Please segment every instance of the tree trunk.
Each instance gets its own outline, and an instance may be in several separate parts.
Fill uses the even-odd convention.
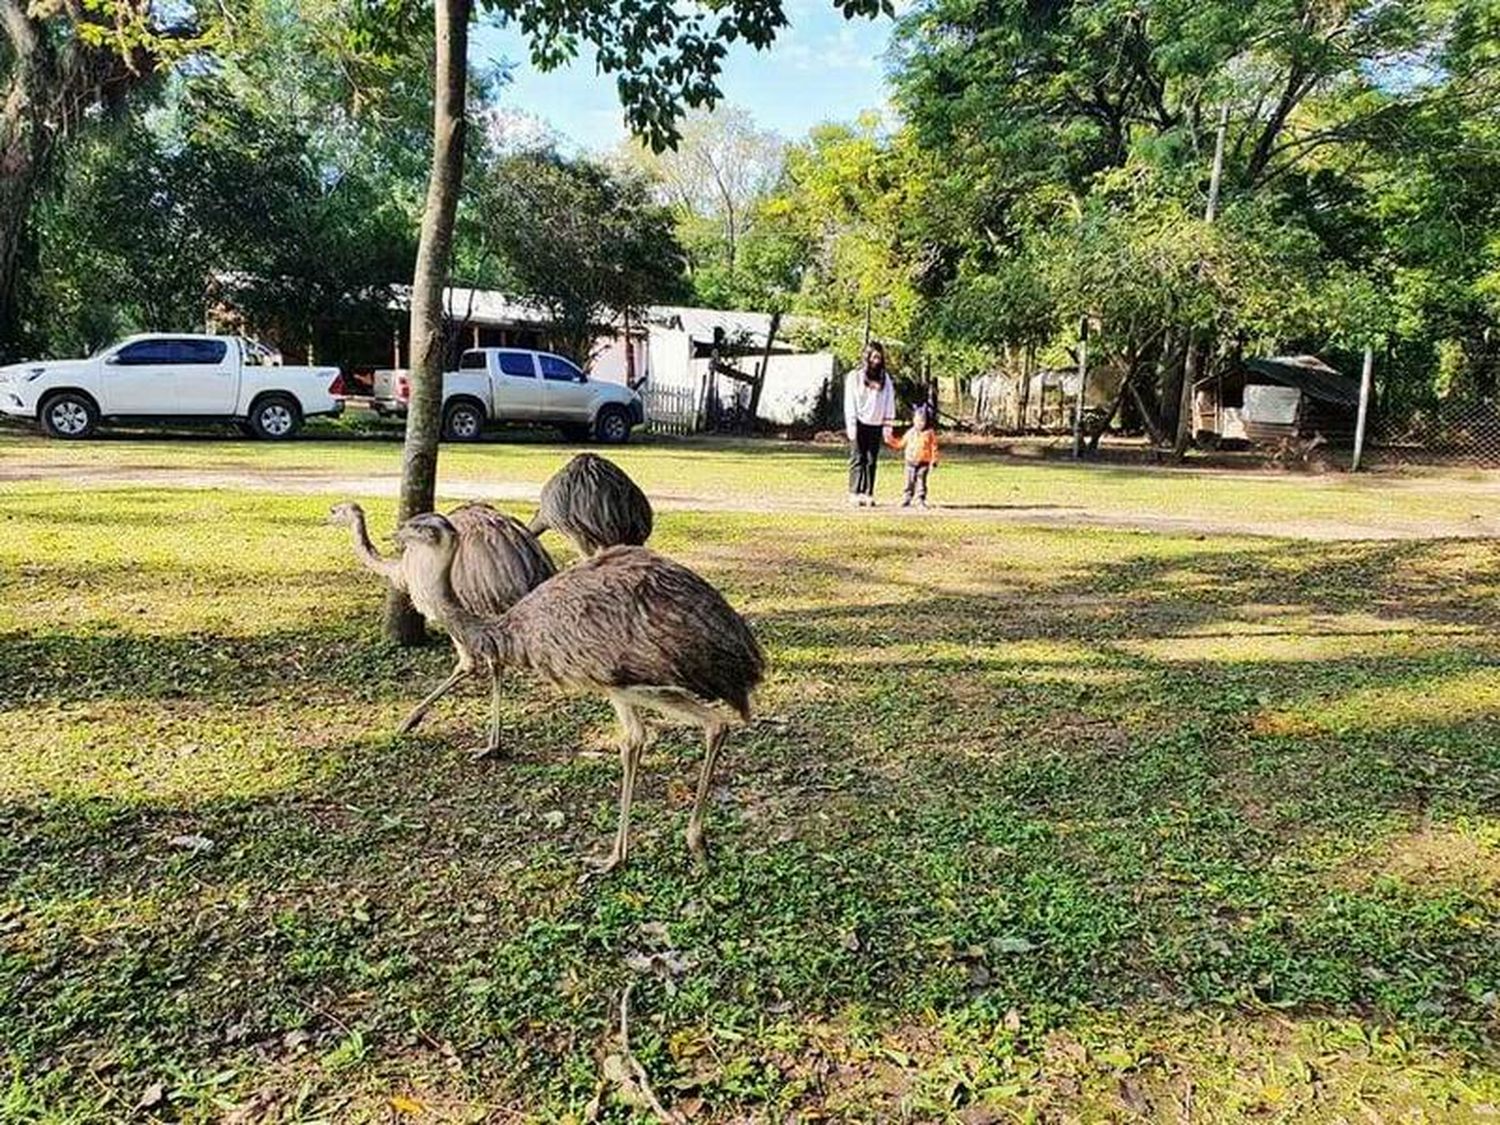
[[[1018,401],[1017,431],[1021,434],[1025,433],[1027,428],[1031,382],[1035,364],[1035,345],[1026,344],[1023,352],[1020,391]]]
[[[1191,334],[1184,362],[1178,407],[1174,456],[1179,459],[1185,456],[1195,436],[1195,411],[1194,407],[1195,385],[1198,379],[1202,355],[1202,341],[1195,331]]]
[[[45,40],[18,0],[0,0],[0,24],[11,51],[10,73],[0,101],[0,363],[17,357],[7,354],[19,348],[21,263],[30,228],[31,203],[46,152],[47,131],[42,127],[44,72],[51,69],[45,56]]]
[[[467,36],[472,0],[437,0],[435,7],[436,58],[434,80],[433,157],[412,288],[410,313],[411,391],[404,444],[398,520],[403,521],[434,507],[441,418],[444,345],[444,291],[449,264],[456,210],[461,188],[464,152]],[[404,594],[393,590],[386,601],[385,624],[388,637],[405,645],[419,643],[424,635],[423,621]]]
[[[35,189],[34,167],[27,156],[15,161],[8,161],[4,152],[0,151],[0,227],[0,364],[21,358],[21,278],[30,218],[30,205]]]

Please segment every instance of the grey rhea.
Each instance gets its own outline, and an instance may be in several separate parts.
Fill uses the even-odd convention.
[[[498,616],[557,572],[549,553],[521,523],[486,504],[473,503],[457,507],[446,517],[454,531],[456,546],[451,572],[451,583],[456,600],[469,612],[483,616]],[[351,528],[356,555],[364,565],[410,596],[412,560],[404,553],[391,559],[380,555],[370,540],[364,511],[356,502],[338,504],[330,511],[330,522]],[[399,730],[409,734],[438,699],[475,671],[472,662],[456,643],[457,662],[453,672],[410,714]],[[487,744],[474,752],[477,757],[491,756],[499,750],[500,701],[497,687],[493,699]]]
[[[570,539],[585,557],[611,546],[644,544],[652,534],[653,509],[645,494],[626,473],[611,461],[590,452],[576,456],[546,482],[541,492],[539,510],[529,528],[536,535],[553,528]]]
[[[687,568],[642,547],[611,547],[565,570],[495,618],[469,611],[456,596],[450,575],[459,539],[451,522],[436,513],[414,517],[399,528],[413,603],[427,616],[441,623],[470,662],[487,667],[497,682],[506,667],[527,670],[562,688],[601,693],[610,699],[620,722],[622,775],[618,827],[613,849],[602,867],[606,871],[627,859],[633,787],[647,735],[643,711],[699,726],[705,737],[705,755],[687,831],[688,848],[700,863],[704,857],[702,815],[715,763],[730,726],[750,721],[750,695],[764,674],[764,657],[748,625],[713,586]]]

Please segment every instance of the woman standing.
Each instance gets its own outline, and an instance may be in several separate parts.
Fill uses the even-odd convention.
[[[874,506],[874,490],[879,449],[890,438],[895,410],[894,388],[886,367],[883,347],[877,342],[872,342],[866,349],[863,365],[850,371],[845,380],[845,410],[846,432],[850,442],[849,499],[851,506]]]

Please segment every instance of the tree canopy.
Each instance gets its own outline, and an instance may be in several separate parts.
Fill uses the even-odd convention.
[[[604,165],[585,159],[567,160],[550,151],[506,156],[487,172],[477,193],[499,257],[501,285],[509,294],[531,300],[546,310],[561,348],[579,363],[587,364],[601,328],[644,313],[646,305],[678,299],[683,294],[683,256],[674,236],[672,216],[666,208],[652,202],[647,185],[638,177],[613,173]]]

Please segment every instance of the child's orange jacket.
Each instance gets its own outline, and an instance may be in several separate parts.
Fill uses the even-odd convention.
[[[938,443],[936,430],[931,428],[922,431],[914,425],[908,429],[901,442],[891,442],[893,447],[904,449],[904,462],[911,465],[932,465],[938,461]]]

